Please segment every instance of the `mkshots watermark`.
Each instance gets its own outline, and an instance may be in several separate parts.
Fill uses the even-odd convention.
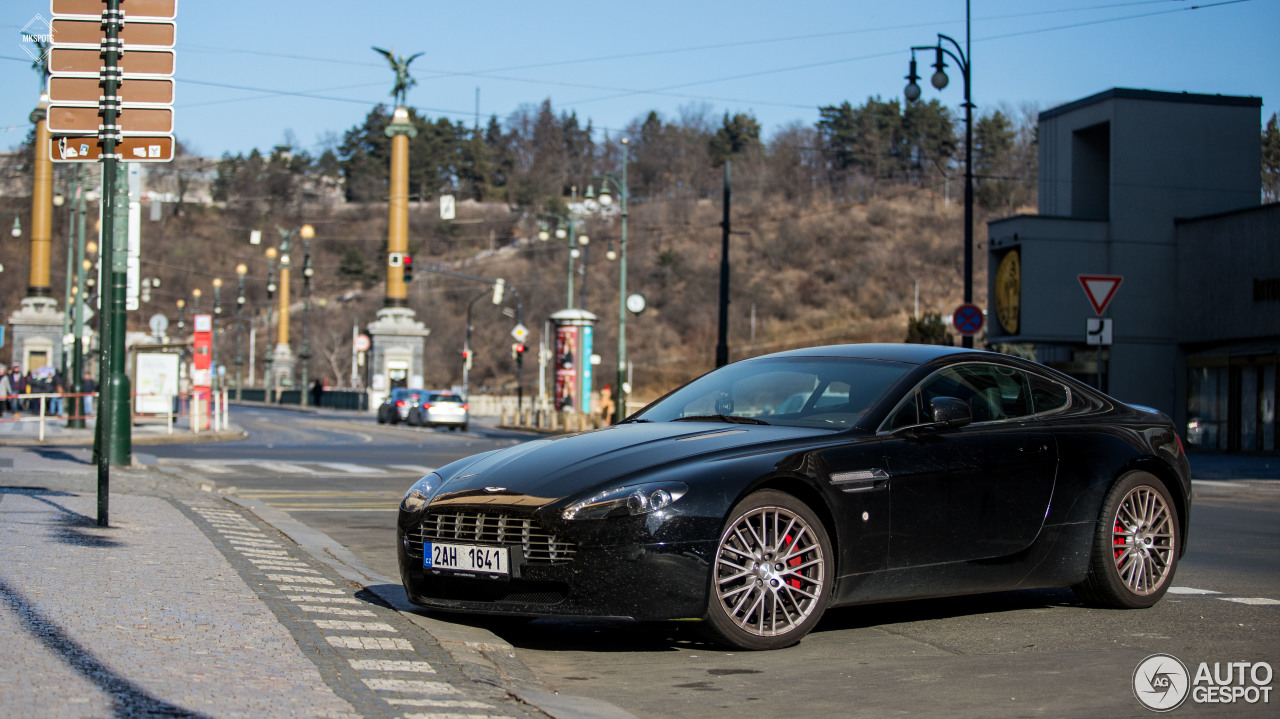
[[[1132,684],[1133,692],[1138,701],[1154,712],[1168,712],[1177,708],[1190,698],[1192,702],[1199,704],[1268,704],[1272,688],[1273,672],[1271,665],[1265,662],[1201,662],[1193,675],[1178,658],[1167,654],[1155,654],[1144,659],[1134,671]]]
[[[34,61],[38,62],[44,59],[51,48],[54,36],[51,22],[38,13],[20,30],[20,48]]]

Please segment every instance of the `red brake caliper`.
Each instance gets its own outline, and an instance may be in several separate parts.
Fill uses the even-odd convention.
[[[1127,543],[1126,537],[1124,535],[1124,528],[1118,520],[1114,523],[1114,529],[1115,535],[1113,539],[1114,551],[1113,549],[1114,559],[1118,560],[1121,556]]]
[[[791,577],[786,580],[788,585],[798,589],[803,585],[799,578]],[[802,557],[796,556],[786,561],[789,567],[796,567],[802,563]],[[793,539],[790,535],[786,535],[784,548],[789,551],[793,543]]]

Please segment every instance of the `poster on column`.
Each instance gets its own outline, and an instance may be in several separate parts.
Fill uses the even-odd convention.
[[[573,410],[576,385],[576,376],[575,353],[577,346],[578,328],[573,326],[559,326],[556,333],[555,376],[555,406],[558,411]]]
[[[580,354],[581,376],[581,388],[580,392],[581,402],[581,411],[585,414],[592,414],[592,375],[593,367],[591,360],[593,349],[593,327],[585,325],[582,329],[582,345]]]

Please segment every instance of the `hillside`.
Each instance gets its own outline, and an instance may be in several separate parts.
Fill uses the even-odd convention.
[[[744,191],[734,194],[729,345],[732,359],[825,342],[902,341],[914,301],[914,282],[919,281],[921,311],[948,314],[961,299],[961,207],[919,188],[897,187],[862,201],[778,202]],[[188,323],[193,304],[191,289],[201,288],[200,310],[213,310],[213,278],[223,279],[218,356],[234,377],[236,264],[247,264],[244,314],[258,323],[257,378],[265,346],[266,247],[278,241],[277,226],[297,227],[306,222],[317,228],[312,247],[315,275],[309,324],[302,309],[302,247],[293,248],[291,339],[296,351],[305,333],[314,352],[310,374],[344,385],[350,376],[352,326],[364,327],[375,318],[384,296],[379,269],[385,246],[386,206],[349,203],[310,208],[286,219],[257,208],[187,205],[182,213],[143,223],[143,276],[160,278],[161,285],[129,320],[130,330],[145,331],[150,315],[164,313],[176,326],[179,298],[185,299]],[[466,310],[473,300],[473,391],[513,391],[516,380],[509,333],[515,322],[492,305],[488,285],[425,271],[432,264],[455,272],[508,280],[523,303],[523,321],[532,331],[523,375],[526,395],[537,393],[537,350],[547,316],[566,306],[567,240],[537,241],[538,219],[500,204],[463,202],[456,223],[441,222],[435,203],[412,206],[410,244],[417,268],[408,301],[431,332],[426,343],[426,385],[447,386],[459,384]],[[651,397],[713,366],[717,329],[721,207],[718,199],[633,200],[630,214],[628,291],[645,295],[649,309],[628,319],[628,346],[637,397]],[[606,249],[620,238],[618,218],[591,218],[584,229],[592,238],[586,252],[585,307],[600,316],[595,343],[605,377],[613,378],[616,359],[618,262],[605,259]],[[25,291],[26,242],[6,242],[0,301],[14,308]],[[57,212],[54,229],[53,293],[61,299],[66,237],[65,212]],[[982,221],[978,218],[975,289],[980,298],[985,288]],[[248,244],[252,229],[263,231],[263,246]],[[575,294],[585,286],[580,259]],[[505,301],[514,308],[514,292]]]

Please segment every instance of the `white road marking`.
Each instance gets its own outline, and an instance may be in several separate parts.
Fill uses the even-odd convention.
[[[432,674],[436,673],[435,669],[428,663],[423,661],[348,659],[351,665],[355,670],[367,671],[407,672],[411,673]]]
[[[203,473],[212,474],[227,474],[232,472],[233,470],[221,464],[202,463],[200,464],[186,464],[187,467]]]
[[[328,579],[318,577],[302,576],[282,574],[266,574],[267,581],[282,583],[303,584],[313,584],[333,586],[334,582]]]
[[[1180,595],[1212,595],[1221,594],[1221,592],[1210,590],[1187,587],[1174,586],[1169,588],[1168,593]]]
[[[354,474],[385,474],[384,470],[375,467],[349,463],[315,463],[319,466],[334,469],[345,473]]]
[[[447,695],[454,695],[460,693],[457,688],[447,683],[421,680],[383,679],[363,679],[365,684],[375,691],[407,692],[424,694]]]
[[[397,633],[397,630],[390,625],[384,622],[363,622],[340,620],[318,620],[311,620],[321,629],[353,631],[365,631],[376,632]]]
[[[421,699],[403,699],[389,698],[385,700],[388,704],[402,706],[444,708],[471,708],[490,709],[494,707],[480,702],[468,700],[443,700]],[[465,714],[460,716],[472,717],[476,719],[484,719],[484,715]],[[414,714],[406,717],[423,717],[432,715]]]
[[[351,609],[326,605],[300,604],[299,608],[305,611],[340,616],[376,617],[375,613],[371,611],[363,609]]]
[[[298,602],[307,602],[331,604],[362,604],[361,601],[352,597],[345,597],[308,595],[288,596],[291,601]],[[291,588],[286,591],[304,591],[338,593],[344,593],[343,590],[324,590],[308,587]]]
[[[255,465],[266,470],[282,474],[318,474],[318,472],[299,465],[290,463],[268,462],[254,462]]]
[[[318,587],[314,586],[303,586],[287,584],[281,584],[277,587],[282,591],[287,592],[308,592],[318,594],[341,595],[347,594],[347,590],[342,589]],[[317,597],[310,597],[308,601],[322,601]],[[358,602],[358,600],[351,599],[352,602]],[[337,599],[323,601],[338,601]]]
[[[1280,605],[1280,600],[1265,598],[1226,597],[1219,597],[1222,601],[1226,601],[1243,604],[1257,606],[1263,606]]]
[[[388,465],[388,467],[424,475],[434,472],[436,468],[419,465],[406,464],[404,465]]]
[[[328,636],[325,639],[333,646],[340,648],[404,651],[413,651],[413,646],[407,639],[392,637],[329,636]]]

